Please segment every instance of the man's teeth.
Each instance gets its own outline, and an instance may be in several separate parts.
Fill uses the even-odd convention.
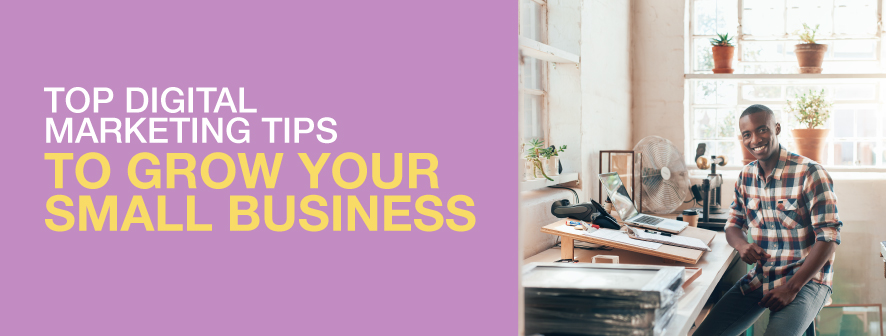
[[[758,153],[762,153],[766,146],[760,146],[762,147],[757,147],[752,149],[753,152]]]

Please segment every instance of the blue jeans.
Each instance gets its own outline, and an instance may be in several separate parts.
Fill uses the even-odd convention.
[[[717,302],[717,303],[702,323],[693,334],[702,336],[715,335],[737,336],[750,327],[762,314],[767,309],[758,305],[764,294],[761,287],[743,296],[738,282]],[[771,313],[769,323],[765,333],[766,336],[775,335],[802,335],[807,328],[820,311],[831,294],[831,287],[809,281],[799,292],[793,301],[780,311]]]

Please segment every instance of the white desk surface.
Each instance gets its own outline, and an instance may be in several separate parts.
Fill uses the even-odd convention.
[[[712,251],[704,254],[696,265],[672,261],[661,258],[623,250],[614,249],[610,251],[575,249],[575,258],[582,262],[590,262],[593,255],[617,255],[621,264],[640,264],[674,266],[697,267],[702,269],[701,275],[685,289],[685,295],[678,301],[676,313],[666,328],[664,335],[675,335],[684,336],[688,334],[705,303],[737,253],[726,241],[725,232],[718,232],[711,244]],[[558,247],[554,247],[524,260],[524,264],[535,262],[552,262],[560,259],[560,251]]]

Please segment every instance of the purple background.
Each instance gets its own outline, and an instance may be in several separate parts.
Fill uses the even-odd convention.
[[[274,3],[209,1],[188,3],[151,1],[136,5],[117,2],[5,2],[0,7],[2,133],[2,181],[0,185],[0,335],[226,334],[247,335],[294,334],[387,334],[392,335],[515,334],[517,326],[517,209],[514,156],[516,133],[516,4],[513,0],[365,1]],[[228,195],[276,195],[275,219],[282,221],[284,195],[312,195],[356,195],[368,205],[368,195],[388,195],[436,195],[445,200],[458,193],[473,197],[477,226],[462,234],[445,228],[435,232],[368,232],[358,220],[358,232],[308,232],[297,226],[280,234],[261,226],[253,232],[228,232]],[[248,117],[253,134],[251,144],[174,144],[155,144],[44,144],[45,117],[88,117]],[[126,178],[126,163],[133,154],[140,152],[191,152],[199,159],[214,151],[229,153],[285,153],[277,189],[245,189],[239,176],[228,190],[212,190],[198,181],[198,189],[186,189],[184,177],[177,180],[177,189],[136,190]],[[118,195],[120,225],[132,194],[144,195],[154,217],[157,195],[166,195],[169,222],[184,223],[185,195],[197,195],[197,223],[214,223],[214,232],[147,232],[137,224],[127,232],[52,232],[44,225],[46,199],[54,195]],[[357,152],[368,160],[373,152],[383,153],[384,179],[390,179],[393,153],[430,152],[439,158],[439,189],[430,189],[424,177],[415,191],[402,186],[386,192],[368,182],[356,190],[340,189],[324,169],[319,190],[308,189],[308,176],[295,153],[340,153]],[[246,87],[247,106],[259,109],[256,115],[236,115],[223,111],[216,115],[125,114],[126,86],[157,87]],[[112,163],[111,179],[104,188],[89,191],[76,184],[72,161],[65,162],[65,189],[53,189],[53,164],[42,159],[45,152],[72,152],[77,156],[93,151],[103,153]],[[336,118],[337,142],[325,145],[306,137],[301,144],[268,144],[262,117]],[[97,113],[67,113],[61,93],[59,113],[51,115],[48,87],[112,87],[116,98]],[[97,163],[86,167],[89,179],[98,179]],[[356,174],[353,166],[345,166],[348,180]],[[418,215],[409,203],[397,206]],[[221,163],[212,168],[221,177]]]

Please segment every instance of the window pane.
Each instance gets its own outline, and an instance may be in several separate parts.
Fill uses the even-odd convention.
[[[546,62],[541,60],[529,57],[524,57],[524,61],[521,81],[524,88],[540,90],[545,90],[543,83],[543,72],[546,66]]]
[[[867,0],[859,1],[838,1],[834,14],[834,29],[836,34],[865,35],[871,35],[876,34],[877,24],[876,12],[877,10],[877,5],[875,1]]]
[[[727,33],[731,36],[735,36],[737,29],[737,5],[736,0],[696,0],[694,3],[694,17],[693,26],[695,35],[710,35],[723,34]]]
[[[836,100],[873,100],[876,96],[876,84],[859,84],[857,85],[840,85],[836,86],[834,98]]]
[[[717,81],[704,80],[695,81],[694,88],[694,102],[697,104],[716,104],[717,100]]]
[[[821,93],[821,90],[824,90],[824,97],[827,99],[831,99],[832,95],[832,90],[830,87],[820,86],[787,86],[786,91],[786,95],[788,100],[796,100],[798,96],[805,94],[809,95],[814,93],[815,94]]]
[[[709,139],[715,137],[716,116],[717,118],[716,110],[712,109],[697,109],[695,112],[695,122],[696,138],[701,139]]]
[[[717,87],[717,104],[735,104],[737,100],[737,96],[738,94],[736,84],[734,81],[719,81]]]
[[[834,165],[853,165],[853,147],[854,147],[852,142],[837,142],[834,146]]]
[[[833,32],[833,0],[789,0],[787,6],[787,32],[793,34],[803,29],[802,24],[805,23],[814,29],[817,24],[819,27],[816,34],[816,38],[829,37]]]
[[[546,42],[543,36],[543,28],[545,24],[545,8],[534,1],[528,0],[520,0],[520,9],[521,13],[520,24],[520,35],[540,42]]]
[[[832,58],[836,60],[877,60],[876,49],[877,44],[875,40],[845,40],[841,41],[833,41],[828,46],[829,49],[833,48],[833,54]]]
[[[877,129],[876,115],[874,109],[859,109],[856,113],[856,120],[855,120],[857,135],[859,137],[876,137]]]
[[[716,153],[718,149],[715,142],[713,141],[694,141],[692,142],[692,146],[693,154],[698,145],[698,144],[702,143],[706,144],[705,155],[717,155]],[[694,164],[693,167],[695,167]]]
[[[742,87],[743,95],[742,95],[745,100],[754,101],[768,101],[781,100],[783,99],[782,92],[782,87],[777,85],[746,85]]]
[[[784,17],[784,0],[778,0],[774,1],[768,0],[746,0],[743,2],[742,25],[742,30],[744,34],[760,36],[779,36],[785,34]]]
[[[716,1],[710,0],[698,0],[694,2],[694,8],[695,14],[693,23],[695,35],[715,35],[717,32]]]
[[[834,137],[853,137],[854,135],[855,124],[853,111],[848,109],[836,109],[832,114],[831,120],[833,121],[834,127],[833,131]]]
[[[826,61],[823,66],[823,73],[865,73],[878,72],[881,66],[878,61]]]
[[[722,141],[718,143],[718,149],[716,155],[721,155],[726,156],[728,161],[731,163],[736,162],[740,162],[742,154],[737,150],[741,150],[739,149],[737,140],[733,140],[731,141]]]
[[[694,61],[695,59],[694,70],[699,71],[711,70],[713,67],[712,47],[708,38],[695,38],[693,44],[694,42]]]
[[[857,165],[866,166],[870,166],[875,165],[877,161],[875,155],[875,142],[859,142],[857,147],[858,159],[856,163]]]
[[[778,41],[769,41],[765,42],[749,41],[742,43],[742,60],[751,62],[768,61],[783,61],[788,60],[785,56],[785,43]]]
[[[694,104],[735,104],[737,92],[736,91],[735,82],[731,81],[697,80],[699,81],[694,81]]]
[[[524,118],[522,137],[525,143],[526,142],[531,139],[544,139],[543,126],[543,119],[544,97],[542,96],[528,94],[524,94],[523,118]]]
[[[717,109],[717,125],[716,136],[718,137],[733,138],[737,137],[736,128],[737,128],[736,117],[731,109]]]

